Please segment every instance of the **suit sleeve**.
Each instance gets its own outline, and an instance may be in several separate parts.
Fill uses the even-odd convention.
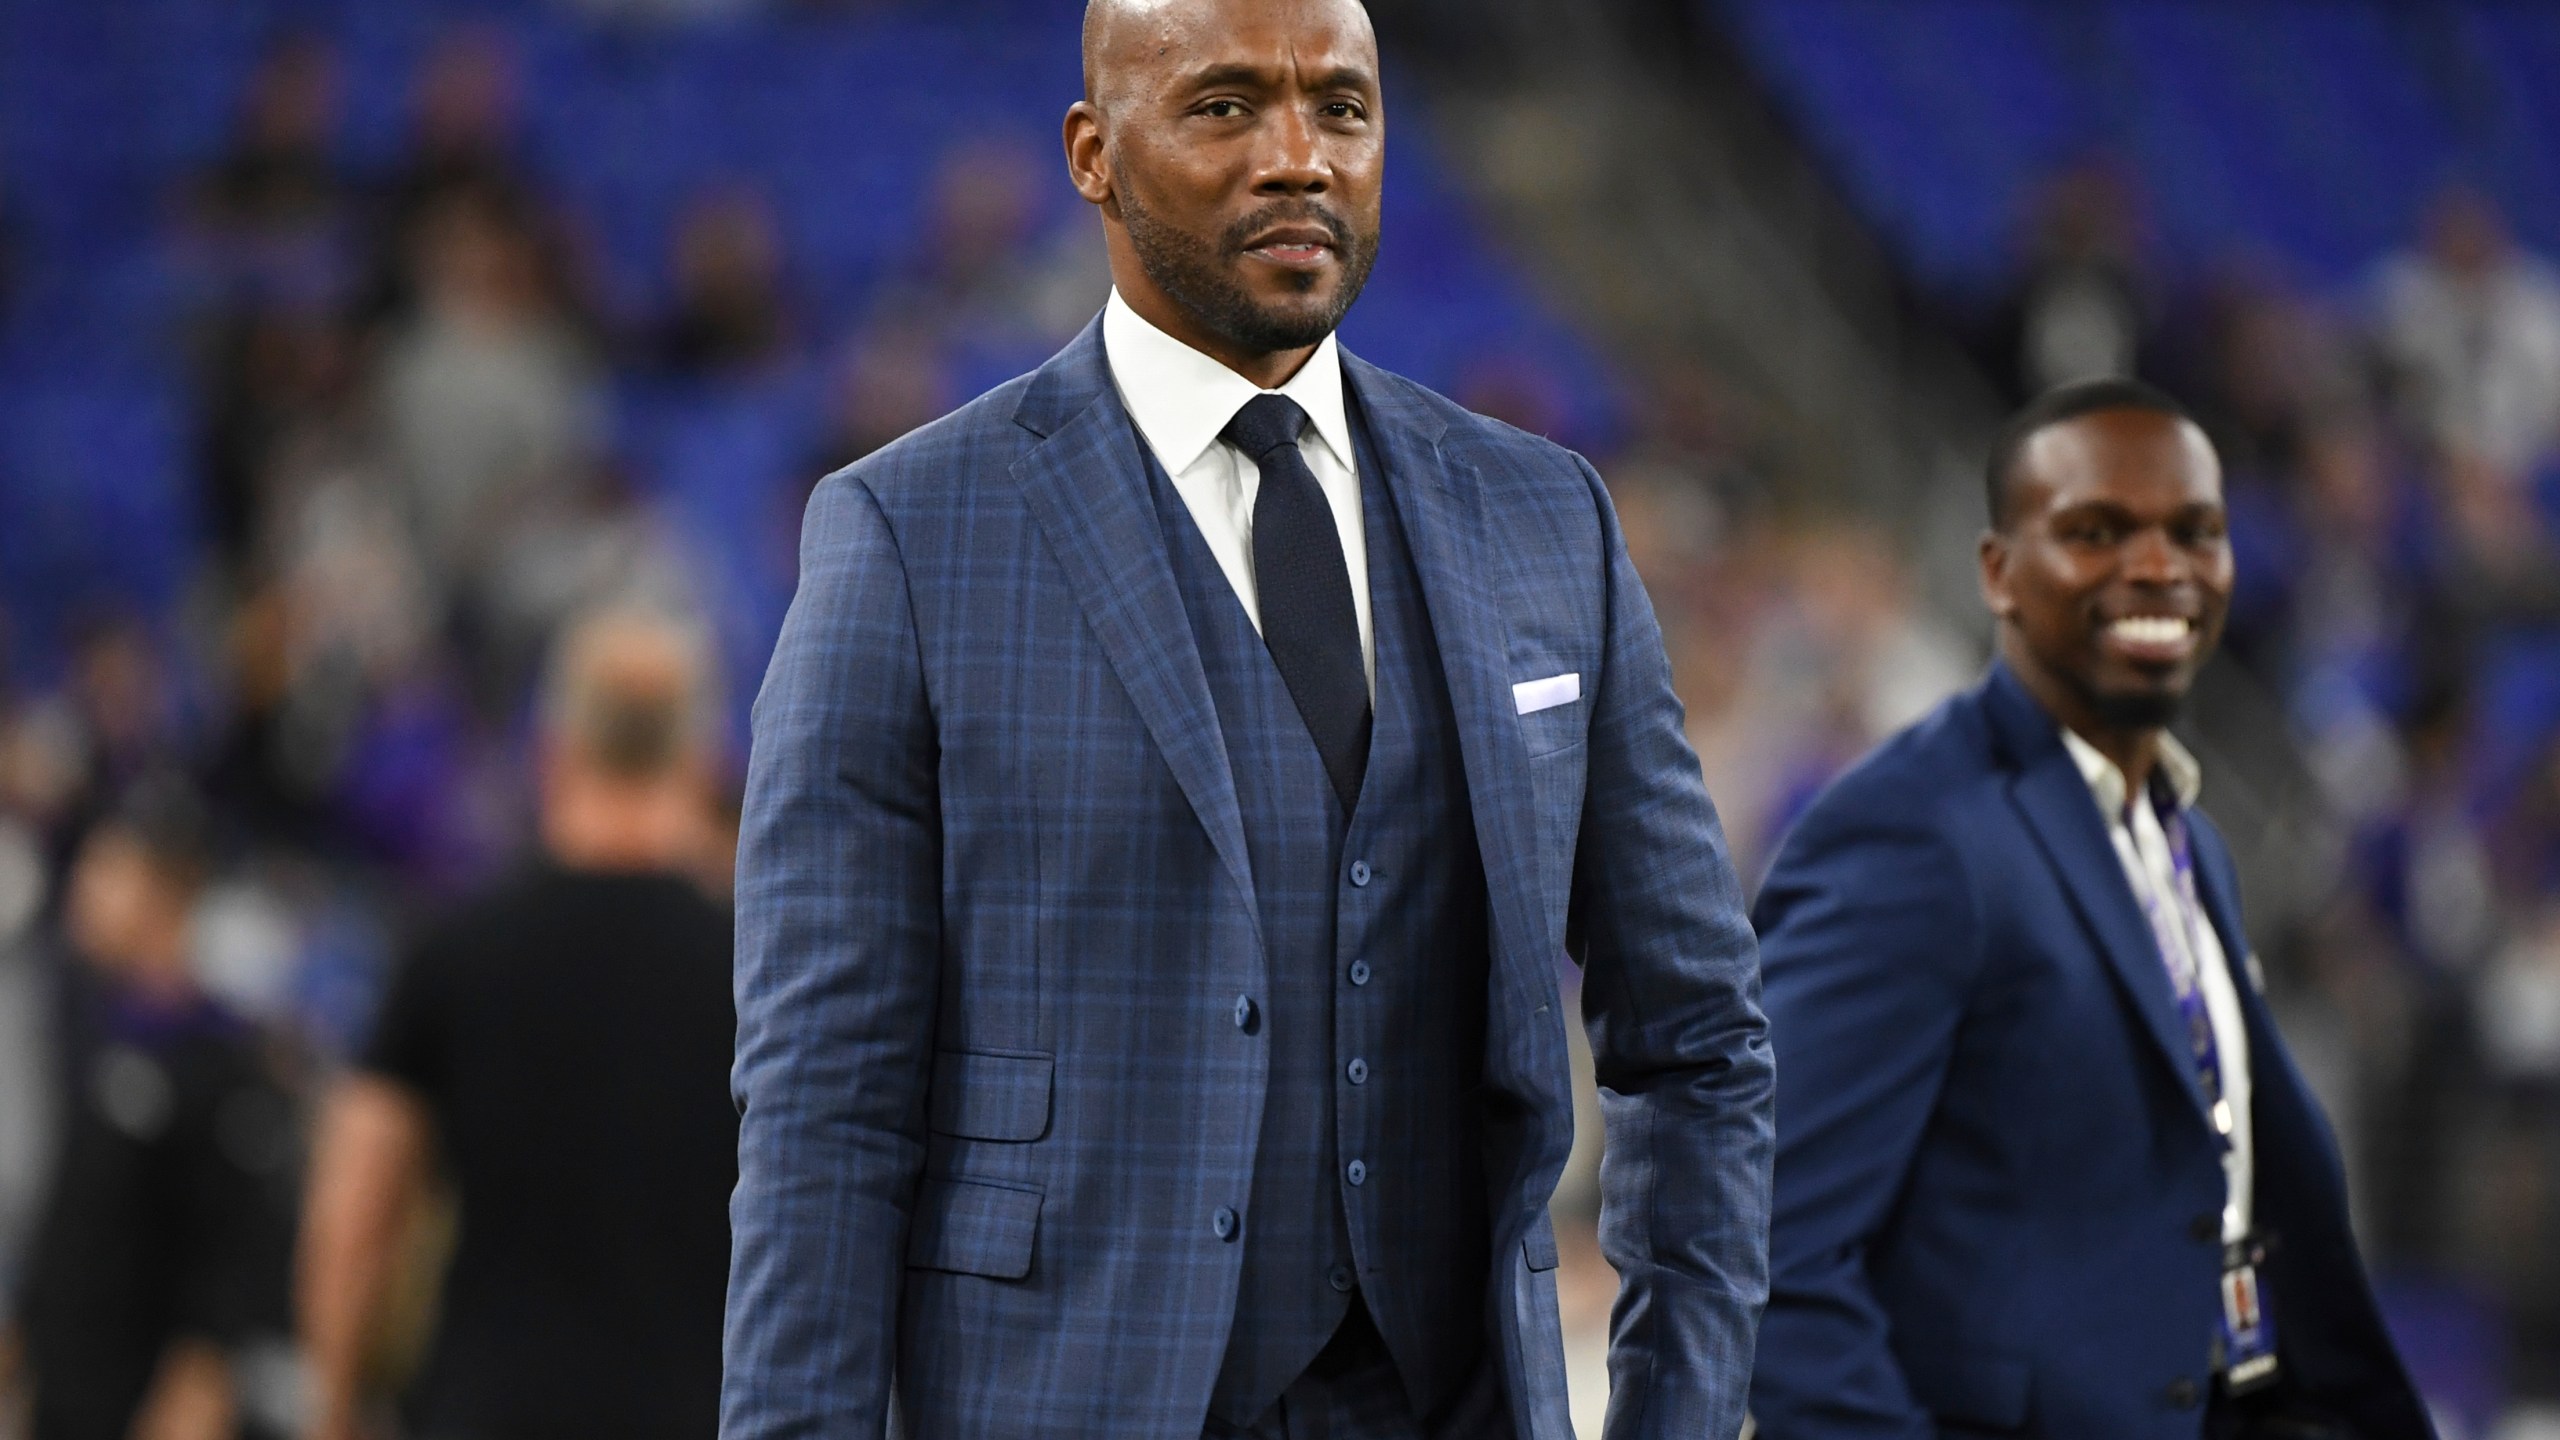
[[[800,583],[755,707],[753,748],[742,817],[736,891],[737,1055],[732,1079],[741,1117],[721,1422],[723,1440],[882,1435],[893,1364],[903,1247],[923,1151],[923,1115],[940,939],[937,751],[907,578],[889,525],[869,489],[842,473],[819,487],[803,529]]]
[[[1585,965],[1583,1003],[1608,1135],[1603,1162],[1602,1246],[1622,1278],[1612,1326],[1608,1440],[1735,1436],[1741,1424],[1755,1326],[1764,1300],[1775,1075],[1759,995],[1756,949],[1733,868],[1672,688],[1659,628],[1598,479],[1586,471],[1603,518],[1608,634],[1588,736],[1587,787],[1568,923]]]
[[[1786,842],[1756,909],[1772,1038],[1786,1058],[1771,1246],[1772,1296],[1762,1329],[1751,1403],[1763,1434],[1773,1440],[1843,1437],[1934,1437],[1935,1423],[1915,1399],[1889,1345],[1887,1318],[1869,1280],[1869,1253],[1883,1235],[1942,1087],[1981,943],[1965,876],[1952,847],[1927,825],[1927,799],[1834,791]]]

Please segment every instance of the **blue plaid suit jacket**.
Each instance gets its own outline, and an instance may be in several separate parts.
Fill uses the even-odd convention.
[[[1048,364],[822,482],[805,519],[800,585],[759,697],[738,868],[738,1097],[743,1117],[721,1429],[729,1440],[881,1435],[892,1386],[910,1437],[1197,1437],[1231,1320],[1240,1253],[1212,1218],[1248,1193],[1266,1061],[1232,1020],[1237,995],[1267,992],[1247,852],[1214,709],[1148,494],[1140,443],[1110,381],[1097,323]],[[1573,1112],[1555,958],[1576,955],[1609,1129],[1603,1244],[1624,1278],[1613,1329],[1611,1437],[1734,1435],[1764,1296],[1773,1087],[1752,932],[1670,683],[1658,629],[1595,473],[1579,458],[1346,356],[1411,544],[1451,689],[1493,913],[1482,1105],[1475,1115],[1493,1195],[1492,1340],[1523,1440],[1568,1440],[1547,1203],[1569,1150]],[[1514,683],[1578,673],[1579,701],[1519,716]]]

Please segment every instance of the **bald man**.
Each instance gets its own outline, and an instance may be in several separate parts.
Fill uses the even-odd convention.
[[[800,588],[759,701],[738,871],[741,1143],[722,1432],[732,1440],[881,1435],[892,1391],[912,1439],[1569,1437],[1546,1203],[1571,1145],[1572,1111],[1558,961],[1576,959],[1610,1130],[1603,1240],[1621,1275],[1610,1436],[1733,1437],[1763,1295],[1772,1090],[1752,940],[1651,616],[1600,482],[1585,461],[1351,358],[1334,339],[1377,248],[1386,121],[1373,33],[1354,0],[1118,0],[1088,12],[1085,95],[1063,126],[1068,175],[1104,226],[1116,289],[1101,317],[1049,364],[822,482],[806,518]]]

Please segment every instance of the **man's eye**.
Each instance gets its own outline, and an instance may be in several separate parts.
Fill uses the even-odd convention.
[[[1240,117],[1244,112],[1243,106],[1237,101],[1225,99],[1208,101],[1200,108],[1200,113],[1209,117],[1222,119]]]
[[[1355,120],[1364,118],[1366,112],[1354,102],[1333,102],[1325,108],[1325,113],[1334,118]]]

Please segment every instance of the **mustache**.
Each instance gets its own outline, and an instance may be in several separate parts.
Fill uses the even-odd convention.
[[[1222,237],[1224,248],[1230,252],[1240,252],[1257,236],[1277,226],[1292,224],[1314,224],[1324,229],[1337,253],[1352,253],[1353,234],[1346,220],[1322,202],[1309,198],[1275,201],[1256,210],[1229,226]]]

